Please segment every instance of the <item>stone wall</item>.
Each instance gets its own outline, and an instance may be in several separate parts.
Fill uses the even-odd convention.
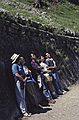
[[[59,66],[60,63],[61,61],[58,60],[59,58],[62,59],[62,67],[64,64],[68,64],[70,65],[73,60],[73,63],[75,67],[79,66],[78,65],[79,53],[79,37],[73,36],[73,34],[69,36],[69,32],[68,34],[66,30],[66,32],[65,35],[59,35],[54,33],[54,29],[50,30],[50,29],[45,27],[40,24],[33,22],[30,20],[26,20],[22,17],[17,16],[19,17],[17,18],[11,15],[5,11],[1,11],[0,14],[0,59],[6,60],[10,60],[11,55],[15,52],[21,54],[26,57],[28,61],[29,60],[30,54],[33,50],[35,52],[37,56],[41,56],[40,55],[45,53],[46,52],[50,52],[53,56],[57,62]],[[69,63],[66,63],[67,62]]]
[[[50,30],[50,29],[45,27],[40,24],[33,22],[32,23],[29,19],[28,21],[23,18],[18,16],[18,18],[15,17],[11,15],[5,11],[4,10],[0,10],[0,61],[4,61],[0,63],[0,86],[0,120],[12,120],[16,119],[14,117],[19,114],[19,111],[17,109],[15,96],[13,84],[14,84],[14,82],[9,80],[14,80],[11,78],[10,63],[9,65],[11,55],[15,52],[18,53],[22,54],[28,60],[29,60],[30,54],[33,50],[35,52],[37,56],[41,56],[40,55],[45,53],[46,52],[50,52],[53,56],[57,63],[59,75],[60,75],[61,80],[65,79],[66,83],[69,85],[74,83],[78,80],[79,74],[79,37],[67,36],[67,34],[65,35],[57,35],[54,33],[54,29]]]

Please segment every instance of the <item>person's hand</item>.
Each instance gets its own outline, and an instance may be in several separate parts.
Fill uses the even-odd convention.
[[[23,80],[24,83],[27,79],[27,78],[26,76]]]
[[[31,73],[31,70],[28,71]]]
[[[56,68],[52,66],[50,67],[48,67],[47,70],[52,70]]]

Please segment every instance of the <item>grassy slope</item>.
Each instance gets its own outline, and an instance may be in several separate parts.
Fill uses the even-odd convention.
[[[0,2],[0,7],[9,11],[13,14],[15,15],[17,12],[21,15],[27,17],[27,18],[45,25],[48,26],[53,27],[53,26],[57,28],[59,30],[63,28],[67,28],[75,31],[79,31],[79,6],[72,4],[71,5],[68,1],[64,0],[65,2],[62,4],[56,5],[58,6],[54,6],[50,4],[49,3],[50,7],[48,7],[48,9],[44,7],[45,8],[40,9],[34,8],[32,5],[32,0],[13,0],[13,1],[17,1],[13,3],[15,4],[15,6],[11,4],[8,4]],[[17,2],[19,1],[20,3],[21,4],[17,3]]]

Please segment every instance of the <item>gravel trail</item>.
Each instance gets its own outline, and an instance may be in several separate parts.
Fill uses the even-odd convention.
[[[50,107],[44,107],[44,111],[39,113],[40,114],[35,114],[30,117],[31,118],[25,118],[21,120],[79,120],[79,85],[73,85],[70,89],[70,91],[65,94],[66,95],[61,96],[57,99],[55,104],[54,105],[50,105]]]

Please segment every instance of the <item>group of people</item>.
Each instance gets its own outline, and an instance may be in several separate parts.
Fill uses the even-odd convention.
[[[31,62],[30,60],[31,71],[27,66],[27,64],[24,58],[19,54],[14,53],[11,58],[12,64],[12,72],[15,82],[15,89],[17,102],[20,109],[23,115],[23,116],[28,117],[26,116],[30,117],[31,115],[32,114],[28,112],[27,105],[27,101],[26,99],[28,96],[29,93],[29,100],[32,108],[33,107],[42,107],[43,103],[47,102],[49,104],[47,105],[53,104],[55,103],[57,98],[61,95],[65,94],[65,93],[70,90],[68,88],[63,86],[58,74],[57,69],[56,63],[54,59],[53,59],[49,53],[46,53],[45,56],[40,56],[40,58],[38,61],[35,54],[33,53],[31,53]]]

